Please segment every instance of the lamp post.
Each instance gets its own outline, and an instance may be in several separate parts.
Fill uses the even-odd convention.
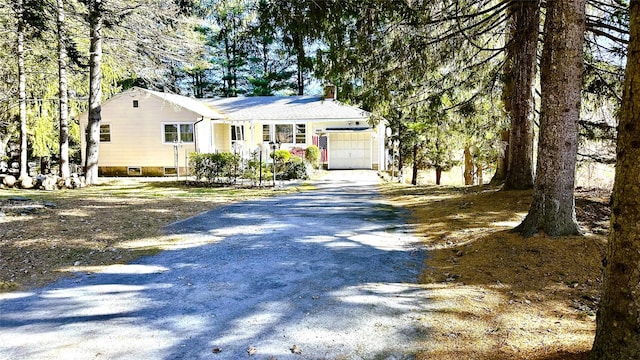
[[[395,168],[395,149],[396,143],[397,142],[392,139],[393,132],[391,128],[392,127],[387,127],[386,130],[386,135],[389,141],[388,144],[390,145],[391,149],[391,161],[392,159],[391,166],[391,181],[393,182],[394,178]]]
[[[259,146],[257,150],[259,153],[259,185],[261,188],[262,184],[262,163],[263,157],[262,159],[263,153],[263,147],[261,146]]]
[[[174,163],[176,170],[176,174],[178,182],[179,180],[179,148],[183,145],[176,140],[174,142]]]
[[[391,176],[391,182],[395,181],[394,180],[395,174],[395,151],[396,141],[392,141],[391,144],[392,163]]]
[[[276,160],[275,151],[277,148],[277,143],[272,141],[272,142],[269,143],[271,147],[272,151],[272,164],[273,182],[273,186],[275,189],[276,179]]]
[[[394,161],[395,164],[395,154],[397,148],[398,153],[398,157],[400,156],[399,151],[399,141],[397,138],[393,143]],[[401,182],[401,178],[402,168],[401,170],[398,166],[398,171],[397,173],[398,177],[398,181]],[[393,181],[393,178],[392,179]]]

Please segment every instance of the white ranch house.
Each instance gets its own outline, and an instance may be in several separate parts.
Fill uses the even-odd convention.
[[[273,145],[282,149],[305,148],[313,144],[319,146],[323,155],[322,164],[328,169],[384,169],[386,164],[385,135],[385,125],[371,126],[369,122],[371,114],[361,109],[343,104],[330,98],[316,96],[264,97],[244,97],[213,99],[199,99],[138,88],[132,88],[113,97],[102,104],[102,118],[100,130],[99,173],[104,176],[156,176],[185,174],[187,153],[237,152],[247,158],[256,151],[270,152]],[[86,113],[80,117],[81,132],[85,133],[88,118]],[[82,156],[84,160],[86,144],[82,136]]]

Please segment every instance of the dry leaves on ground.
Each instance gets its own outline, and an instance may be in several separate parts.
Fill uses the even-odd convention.
[[[433,291],[434,310],[423,320],[433,329],[418,359],[584,359],[593,341],[601,275],[601,260],[604,254],[609,215],[607,191],[581,189],[577,194],[577,214],[586,235],[582,237],[549,237],[543,234],[526,239],[510,232],[525,216],[531,200],[531,191],[499,191],[493,188],[420,187],[388,186],[384,190],[391,203],[410,209],[415,232],[421,235],[425,245],[431,251],[420,281]]]

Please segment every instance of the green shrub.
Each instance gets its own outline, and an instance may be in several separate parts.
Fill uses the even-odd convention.
[[[288,150],[284,149],[279,149],[274,151],[271,155],[272,158],[276,161],[282,163],[286,163],[291,158],[291,154]]]
[[[285,164],[282,173],[277,175],[279,179],[286,180],[291,180],[298,179],[305,180],[309,179],[309,177],[306,164],[302,160],[302,159],[297,157],[293,159]]]
[[[196,178],[196,180],[204,180],[210,183],[220,183],[224,182],[231,183],[235,182],[238,176],[237,171],[240,167],[240,155],[227,152],[220,153],[208,153],[204,154],[194,153],[190,153],[190,166],[191,172]]]
[[[248,161],[244,170],[243,174],[243,178],[250,180],[255,184],[259,183],[260,177],[260,167],[262,167],[262,180],[265,181],[271,179],[272,175],[271,168],[268,163],[264,162],[260,162],[259,160],[253,159]]]
[[[311,145],[305,149],[305,158],[314,168],[318,168],[319,164],[320,155],[320,151],[318,147],[315,145]]]

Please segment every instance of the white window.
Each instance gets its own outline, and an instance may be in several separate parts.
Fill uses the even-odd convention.
[[[295,127],[295,143],[298,144],[305,144],[306,142],[306,125],[304,124],[296,124]]]
[[[263,142],[270,142],[272,141],[271,130],[271,126],[267,124],[265,124],[262,126],[263,134]]]
[[[275,141],[279,143],[296,144],[302,144],[306,143],[306,124],[277,124],[272,126],[273,128],[268,125],[263,125],[263,141],[273,141],[271,138],[271,130],[274,129]]]
[[[244,126],[241,126],[231,125],[231,139],[233,142],[238,141],[244,141]]]
[[[110,124],[100,124],[100,137],[99,135],[100,142],[109,142],[111,141],[111,137]]]
[[[275,132],[276,142],[281,143],[293,143],[294,136],[293,135],[293,124],[276,124],[275,127]]]
[[[174,143],[178,142],[187,143],[194,143],[194,125],[191,123],[167,123],[163,125],[163,139],[164,143]]]
[[[142,172],[141,167],[128,167],[127,170],[127,174],[130,176],[141,176],[142,174]]]

